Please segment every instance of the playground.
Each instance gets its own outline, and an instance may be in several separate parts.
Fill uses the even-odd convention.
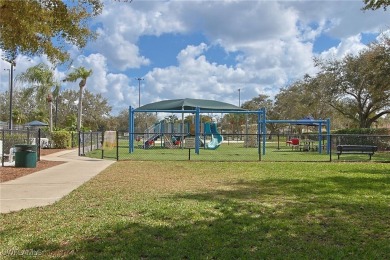
[[[326,150],[326,154],[330,154],[330,144],[329,135],[322,135],[322,128],[326,126],[326,133],[330,133],[330,120],[277,120],[267,120],[265,109],[261,109],[257,111],[249,111],[227,103],[210,100],[186,99],[179,100],[169,100],[148,104],[137,109],[129,108],[129,140],[128,145],[130,154],[134,153],[136,148],[147,149],[159,147],[161,149],[166,148],[170,149],[175,148],[192,148],[197,155],[200,155],[201,150],[217,150],[224,142],[224,135],[230,145],[229,139],[234,140],[234,138],[229,137],[229,133],[223,133],[223,130],[219,128],[216,121],[210,122],[201,122],[201,114],[236,114],[253,115],[257,117],[257,121],[256,125],[248,125],[248,121],[237,134],[241,135],[240,140],[244,142],[243,147],[257,151],[258,158],[266,154],[266,147],[271,144],[267,138],[267,124],[272,123],[297,124],[314,124],[318,125],[318,134],[305,145],[303,143],[300,150],[314,150],[321,154]],[[163,120],[148,128],[142,135],[134,132],[135,126],[134,121],[135,113],[176,113],[181,114],[182,119],[180,124],[176,125],[168,123]],[[194,121],[192,127],[184,123],[184,114],[190,114],[194,115]],[[191,139],[191,146],[185,141],[186,137]],[[278,151],[281,148],[279,140],[278,141]],[[306,138],[306,142],[310,139]],[[241,138],[245,135],[244,139]]]
[[[330,119],[315,119],[310,117],[294,120],[277,120],[267,119],[265,109],[250,111],[225,103],[211,100],[182,99],[178,100],[167,100],[145,105],[136,109],[129,107],[129,133],[118,133],[118,149],[105,151],[101,158],[115,158],[119,160],[183,160],[206,161],[332,161],[332,155],[340,162],[340,145],[348,144],[359,145],[360,151],[343,152],[341,160],[354,161],[363,161],[367,160],[380,161],[390,161],[390,156],[387,150],[390,146],[389,137],[378,137],[372,136],[368,137],[350,138],[343,136],[331,135],[330,130]],[[256,124],[245,123],[234,133],[228,130],[232,127],[223,128],[219,122],[215,121],[202,122],[201,114],[213,115],[220,114],[222,119],[223,114],[236,114],[256,118]],[[136,113],[165,113],[181,115],[182,120],[176,123],[172,123],[163,119],[151,126],[143,132],[134,132],[136,127],[134,121]],[[267,124],[279,124],[289,129],[298,128],[295,132],[291,131],[286,133],[270,133],[267,128]],[[193,115],[193,123],[184,123],[184,115]],[[374,146],[375,150],[369,153],[364,148],[368,145]],[[100,158],[99,151],[94,151],[91,156]],[[306,130],[311,127],[310,131]]]

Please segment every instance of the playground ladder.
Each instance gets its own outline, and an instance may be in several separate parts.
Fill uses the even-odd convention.
[[[165,134],[164,136],[164,140],[166,149],[167,148],[176,148],[176,147],[173,143],[170,137],[169,139]]]

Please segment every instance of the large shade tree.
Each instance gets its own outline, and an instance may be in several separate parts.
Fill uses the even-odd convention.
[[[155,113],[137,112],[139,113],[135,113],[134,123],[135,125],[135,133],[140,134],[144,132],[147,128],[155,124],[158,120],[158,119]],[[129,109],[125,109],[120,111],[118,115],[111,118],[110,119],[110,125],[106,126],[111,128],[107,128],[109,129],[116,129],[120,131],[124,131],[128,130],[129,126]]]
[[[87,68],[81,67],[77,67],[79,68],[75,68],[72,72],[68,74],[64,81],[74,82],[80,79],[79,86],[79,93],[78,110],[77,131],[80,131],[82,126],[82,111],[83,107],[82,104],[83,94],[83,90],[86,85],[87,80],[92,74],[92,69],[90,70],[85,69]]]
[[[274,109],[279,116],[279,119],[288,119],[295,120],[307,116],[307,113],[311,113],[310,109],[308,109],[308,105],[305,101],[308,97],[306,92],[305,81],[301,80],[294,82],[290,85],[281,89],[279,93],[275,97],[275,107]]]
[[[279,93],[275,97],[274,114],[278,116],[278,119],[286,119],[297,120],[310,116],[316,119],[332,118],[332,125],[335,127],[340,128],[351,125],[351,122],[337,112],[330,104],[332,102],[332,98],[327,94],[326,90],[331,84],[332,80],[327,75],[319,74],[319,75],[312,77],[306,74],[303,79],[296,81],[289,86],[281,89]]]
[[[360,128],[368,128],[381,117],[390,113],[390,41],[388,38],[373,44],[356,56],[349,55],[340,61],[329,61],[321,62],[319,66],[322,68],[320,75],[329,79],[328,84],[324,89],[329,96],[329,104],[339,112],[348,118],[356,122]]]
[[[84,94],[83,101],[83,110],[86,115],[82,118],[84,118],[83,123],[84,126],[94,130],[99,130],[106,129],[106,121],[110,118],[111,106],[108,105],[108,100],[101,95],[100,93],[96,94],[92,93],[86,89]]]
[[[365,5],[363,9],[366,10],[370,10],[368,9],[375,10],[383,8],[385,11],[390,4],[390,1],[388,0],[364,0]]]
[[[101,0],[71,0],[67,1],[59,0],[0,0],[0,48],[5,51],[6,60],[12,61],[16,58],[17,54],[36,55],[46,54],[52,62],[63,62],[69,59],[69,54],[64,48],[69,44],[82,48],[92,39],[96,36],[95,32],[91,30],[88,21],[102,12],[103,4]]]

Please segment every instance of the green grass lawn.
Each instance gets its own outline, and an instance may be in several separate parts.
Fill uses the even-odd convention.
[[[330,156],[324,148],[321,154],[317,151],[303,151],[299,149],[293,149],[284,143],[270,142],[266,142],[266,154],[259,155],[259,149],[255,147],[251,148],[244,147],[244,143],[234,142],[224,143],[216,150],[210,150],[201,148],[198,156],[192,148],[190,158],[193,161],[235,161],[240,162],[249,161],[253,162],[258,161],[267,161],[274,162],[278,161],[291,162],[330,162]],[[188,149],[180,149],[180,147],[174,149],[164,148],[157,144],[148,149],[143,149],[141,142],[135,145],[134,153],[129,153],[128,143],[123,139],[119,144],[119,160],[150,160],[155,161],[159,160],[172,161],[184,161],[189,159],[189,154]],[[354,154],[342,154],[339,160],[337,157],[336,150],[332,150],[332,161],[339,162],[337,161],[369,161],[369,156],[365,154],[358,155]],[[370,161],[377,162],[390,162],[390,152],[376,152]],[[116,148],[104,150],[104,157],[116,159]],[[97,158],[101,158],[102,150],[95,150],[87,155]]]
[[[3,258],[13,250],[39,253],[40,257],[47,258],[56,257],[88,259],[283,259],[387,259],[390,255],[390,164],[366,163],[311,163],[201,162],[125,161],[116,163],[54,205],[1,215],[1,239],[0,252]]]

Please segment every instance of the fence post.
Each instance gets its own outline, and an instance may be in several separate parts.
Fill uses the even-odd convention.
[[[118,162],[119,160],[119,133],[117,129],[116,134],[116,158]]]
[[[41,138],[41,130],[39,127],[38,132],[38,136],[36,144],[37,148],[36,146],[37,152],[37,160],[40,161],[40,150],[41,146],[40,148]]]
[[[261,146],[261,142],[262,144],[261,139],[262,138],[260,134],[258,134],[258,148],[259,160],[260,162],[262,158],[261,153],[262,155],[261,149],[262,151]]]
[[[332,161],[332,136],[330,133],[329,137],[330,135],[329,142],[329,151],[330,159],[329,157],[331,163]]]
[[[104,137],[105,139],[104,134],[104,130],[102,133],[102,148],[101,146],[102,154],[102,159],[104,159]]]
[[[78,131],[78,156],[81,156],[81,131]]]
[[[82,135],[82,154],[84,157],[85,153],[85,133],[83,130]]]
[[[99,132],[96,132],[96,139],[97,145],[96,149],[99,149]]]
[[[91,130],[90,132],[90,136],[91,144],[90,149],[91,147],[90,152],[94,151],[93,150],[93,134]]]
[[[5,138],[4,129],[2,129],[2,139],[3,141],[1,145],[2,145],[1,150],[2,151],[1,158],[1,162],[3,168],[4,166],[4,156],[3,158],[4,150]]]

